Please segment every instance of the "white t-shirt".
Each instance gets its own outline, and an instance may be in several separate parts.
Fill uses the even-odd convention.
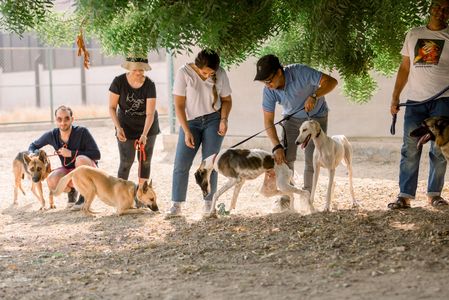
[[[214,83],[212,78],[208,78],[207,80],[202,80],[200,77],[189,64],[185,64],[177,71],[174,82],[173,93],[175,95],[187,97],[185,107],[187,120],[191,120],[197,117],[212,113],[221,108],[221,104],[220,97],[225,97],[231,95],[231,90],[228,77],[223,68],[219,68],[216,73],[216,88],[219,96],[215,105],[215,111],[212,105],[214,100],[213,91],[213,87]]]
[[[432,31],[424,27],[413,28],[407,35],[401,53],[402,55],[410,57],[410,71],[407,86],[407,99],[419,101],[426,100],[439,92],[444,88],[449,85],[449,27],[439,31]],[[441,95],[444,97],[449,97],[449,91]]]

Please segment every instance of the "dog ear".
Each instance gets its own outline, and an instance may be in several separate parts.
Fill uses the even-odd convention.
[[[445,118],[441,118],[437,120],[436,125],[440,130],[442,130],[446,128],[449,124],[449,120]]]
[[[143,192],[146,193],[148,189],[148,185],[147,181],[145,181],[142,187],[143,188]]]
[[[45,151],[43,150],[39,150],[39,160],[40,160],[44,163],[48,162],[47,161],[47,155]]]
[[[24,162],[27,166],[29,164],[31,160],[29,156],[27,155],[29,154],[24,154],[23,157]]]

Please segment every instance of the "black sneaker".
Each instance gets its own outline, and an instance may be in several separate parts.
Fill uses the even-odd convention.
[[[70,191],[68,193],[68,199],[67,208],[71,208],[75,204],[78,194],[78,193],[75,188],[72,187]]]
[[[81,194],[78,199],[78,201],[76,201],[76,203],[72,206],[71,210],[76,211],[81,210],[82,206],[83,207],[85,200],[83,196]]]

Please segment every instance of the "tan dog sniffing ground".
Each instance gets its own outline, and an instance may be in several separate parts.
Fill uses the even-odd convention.
[[[13,162],[13,172],[15,180],[14,191],[14,200],[13,204],[17,205],[18,192],[19,188],[25,196],[25,193],[22,187],[22,181],[26,175],[27,177],[31,179],[32,184],[31,189],[32,193],[36,196],[41,204],[40,210],[45,210],[45,200],[43,193],[42,183],[48,176],[51,171],[51,167],[50,162],[44,150],[39,150],[38,155],[30,154],[26,151],[18,153]],[[53,197],[50,192],[49,199],[50,208],[55,208]]]
[[[352,147],[347,138],[343,135],[337,135],[330,137],[326,135],[317,121],[313,120],[309,120],[301,124],[299,131],[299,135],[295,143],[302,146],[303,150],[312,139],[315,146],[315,149],[313,155],[313,166],[314,170],[313,183],[309,201],[313,204],[313,203],[321,167],[325,168],[329,170],[329,179],[325,206],[323,210],[329,211],[331,201],[333,197],[333,192],[335,184],[335,171],[337,167],[341,162],[347,167],[349,180],[349,185],[352,202],[353,207],[358,207],[359,205],[355,198],[352,179]]]
[[[138,201],[149,207],[153,211],[158,211],[158,207],[156,201],[156,195],[152,187],[152,181],[148,184],[146,181],[140,186],[130,181],[114,177],[99,169],[88,166],[80,166],[63,177],[59,182],[53,193],[56,196],[62,193],[71,180],[74,187],[85,198],[85,202],[81,210],[88,215],[93,213],[90,209],[92,202],[96,196],[106,204],[116,208],[116,213],[119,215],[134,213],[143,213],[146,209],[135,209],[134,204],[135,196]]]

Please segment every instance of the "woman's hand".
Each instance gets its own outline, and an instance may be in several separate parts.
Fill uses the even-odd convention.
[[[194,149],[195,147],[194,137],[193,136],[191,132],[189,131],[190,132],[185,132],[185,143],[187,147]]]
[[[122,127],[117,127],[116,129],[116,133],[117,139],[121,142],[125,142],[127,139],[125,135],[124,131]]]
[[[221,118],[219,126],[219,129],[217,133],[221,136],[225,136],[226,133],[228,128],[228,122],[227,118]]]
[[[143,145],[146,145],[147,141],[147,136],[142,134],[139,139],[139,143]]]

